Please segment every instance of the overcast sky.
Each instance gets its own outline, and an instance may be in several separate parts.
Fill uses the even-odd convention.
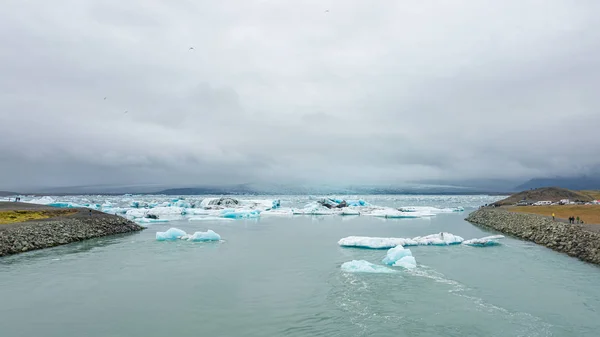
[[[600,163],[600,0],[585,0],[355,1],[254,1],[60,0],[2,0],[0,10],[0,189],[99,184],[213,184],[255,182],[331,184],[393,184],[426,179],[457,180],[487,178],[526,179],[538,176],[580,174],[597,170]]]

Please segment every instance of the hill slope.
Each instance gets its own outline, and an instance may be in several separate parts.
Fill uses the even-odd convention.
[[[495,203],[497,205],[513,205],[522,200],[525,200],[533,202],[540,201],[551,201],[556,202],[564,199],[568,199],[574,201],[591,201],[595,199],[588,194],[557,187],[545,187],[532,190],[523,191]]]
[[[600,189],[600,177],[579,176],[581,177],[566,177],[544,178],[538,178],[532,179],[516,187],[516,190],[527,190],[532,188],[536,188],[558,186],[573,190],[589,190]]]

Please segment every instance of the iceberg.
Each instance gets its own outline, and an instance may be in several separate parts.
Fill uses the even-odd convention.
[[[205,216],[207,217],[193,217],[188,219],[188,221],[234,221],[235,219],[219,217],[209,216]]]
[[[465,240],[461,237],[449,233],[441,232],[443,233],[433,234],[427,236],[411,238],[393,238],[371,237],[350,236],[339,240],[338,245],[345,247],[352,247],[376,249],[392,248],[398,246],[436,245],[441,246],[459,244]]]
[[[351,260],[353,261],[343,263],[341,266],[341,270],[345,272],[352,273],[392,273],[396,272],[395,270],[382,266],[374,264],[364,260]]]
[[[290,209],[272,209],[262,212],[261,213],[261,217],[264,216],[288,216],[290,217],[294,215],[293,211]]]
[[[433,213],[419,212],[404,212],[389,208],[387,209],[376,209],[369,213],[366,214],[377,217],[390,218],[418,218],[431,216],[435,215]]]
[[[394,238],[372,237],[350,236],[349,237],[343,238],[338,241],[338,244],[343,247],[355,247],[362,248],[379,249],[383,249],[392,248],[398,246],[414,246],[418,244],[411,239],[403,238]]]
[[[479,247],[491,246],[500,245],[500,243],[495,240],[504,238],[504,236],[502,235],[495,235],[493,236],[489,236],[477,239],[472,239],[463,241],[464,246],[465,245]]]
[[[179,239],[187,235],[188,234],[184,231],[176,228],[171,228],[165,232],[157,232],[156,235],[156,239],[157,241],[161,241],[174,240]]]
[[[47,196],[46,196],[39,198],[30,200],[24,202],[36,204],[47,205],[55,202],[55,199],[52,198]]]
[[[450,233],[444,232],[440,232],[442,233],[428,235],[423,237],[416,237],[412,239],[417,242],[418,245],[435,245],[439,246],[459,244],[463,242],[464,240],[462,237],[454,235]]]
[[[434,214],[439,213],[447,213],[460,212],[464,211],[464,207],[448,208],[440,208],[424,206],[408,206],[406,207],[400,207],[398,210],[402,212],[413,212],[430,213]]]
[[[396,246],[396,247],[389,249],[385,258],[381,261],[385,264],[393,266],[402,267],[406,269],[412,269],[416,268],[416,259],[412,255],[411,249],[406,249],[401,246]]]
[[[392,265],[397,261],[403,258],[403,257],[412,256],[412,253],[410,249],[406,249],[400,245],[395,247],[388,250],[386,256],[381,262],[387,265]]]
[[[143,218],[137,218],[133,220],[138,223],[160,223],[169,222],[169,220],[167,219],[161,219]]]
[[[85,207],[85,206],[68,202],[53,202],[46,205],[49,206],[59,208],[81,208]]]
[[[190,236],[186,237],[188,241],[199,242],[213,241],[217,241],[221,240],[221,236],[210,229],[205,232],[201,232],[201,231],[196,232]]]
[[[221,240],[221,236],[215,232],[209,229],[205,232],[198,231],[193,234],[189,235],[185,231],[175,228],[171,228],[165,232],[156,232],[156,241],[171,241],[179,239],[189,241],[196,242],[217,241]]]
[[[243,203],[254,209],[271,210],[276,209],[280,207],[280,200],[278,199],[266,199],[262,200],[249,200]]]
[[[361,214],[359,210],[349,208],[345,208],[338,214],[345,216],[350,216],[359,215]]]
[[[223,197],[219,198],[206,198],[201,201],[200,206],[206,208],[216,206],[223,206],[227,207],[236,206],[239,204],[239,201],[232,198]]]
[[[256,210],[241,210],[231,209],[227,209],[222,211],[221,216],[224,218],[236,219],[247,218],[256,218],[260,216],[260,211]]]

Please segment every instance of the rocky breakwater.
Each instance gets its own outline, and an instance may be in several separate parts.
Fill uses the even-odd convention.
[[[515,213],[504,209],[494,208],[483,208],[469,214],[466,220],[474,224],[493,229],[509,235],[536,243],[591,263],[600,264],[600,233],[589,230],[582,226],[575,225],[561,222],[556,222],[549,218],[542,216],[531,214]]]
[[[140,231],[142,227],[127,219],[113,215],[82,209],[71,215],[54,217],[46,219],[7,224],[0,224],[0,256],[2,256],[51,247],[98,237]]]

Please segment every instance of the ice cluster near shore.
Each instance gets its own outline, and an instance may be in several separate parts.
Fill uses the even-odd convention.
[[[197,197],[193,196],[174,198],[166,196],[126,196],[90,196],[23,198],[24,202],[40,204],[61,208],[85,207],[103,212],[122,216],[140,223],[148,224],[183,219],[193,219],[197,221],[219,218],[230,219],[253,219],[268,216],[367,216],[390,219],[415,218],[425,218],[444,213],[460,212],[465,210],[461,207],[449,208],[441,208],[418,206],[407,206],[398,208],[374,205],[360,198],[304,197],[304,204],[295,203],[282,206],[281,200],[276,198],[267,199],[222,197]]]

